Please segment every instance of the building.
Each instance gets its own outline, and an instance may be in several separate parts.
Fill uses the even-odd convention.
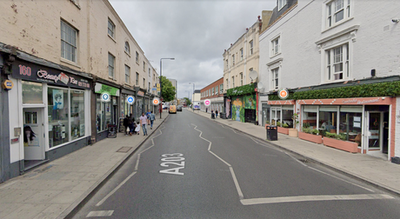
[[[224,112],[226,116],[235,120],[243,122],[253,122],[257,123],[257,102],[258,94],[254,88],[255,88],[258,77],[259,61],[259,36],[263,23],[264,22],[268,21],[271,13],[264,12],[262,21],[259,15],[257,21],[249,28],[247,28],[245,33],[223,53],[224,69],[223,79],[224,81],[224,93],[226,94],[224,100]]]
[[[106,137],[112,126],[118,126],[121,118],[130,113],[137,114],[153,106],[150,101],[156,94],[150,92],[158,79],[158,75],[148,61],[140,47],[110,4],[107,0],[97,1],[15,1],[7,0],[2,2],[1,24],[0,53],[1,80],[6,86],[0,92],[1,111],[0,140],[0,182],[19,175],[42,163],[56,159]]]
[[[194,92],[192,96],[192,100],[193,108],[196,109],[200,110],[201,93],[201,90],[194,90]]]
[[[200,109],[203,111],[209,112],[218,110],[219,112],[223,112],[224,103],[223,94],[223,86],[224,78],[221,77],[221,78],[208,85],[202,89],[200,91],[201,95],[200,104]],[[210,105],[206,106],[205,100],[209,100],[210,101]]]
[[[400,114],[398,110],[400,92],[398,88],[400,81],[399,42],[400,29],[397,10],[400,6],[399,1],[378,1],[332,0],[328,1],[294,0],[279,0],[267,27],[260,35],[260,80],[265,90],[260,94],[259,113],[261,125],[270,124],[278,125],[282,131],[284,126],[302,131],[309,129],[326,136],[333,136],[356,143],[356,151],[389,159],[394,156],[400,156]],[[287,99],[278,98],[278,94],[289,94]],[[294,114],[298,115],[298,124],[293,122]]]

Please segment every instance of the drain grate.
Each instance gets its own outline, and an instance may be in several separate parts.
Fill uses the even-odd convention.
[[[121,148],[117,150],[117,152],[126,153],[133,147],[121,147]]]

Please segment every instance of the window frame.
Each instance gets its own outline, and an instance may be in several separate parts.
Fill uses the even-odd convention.
[[[136,72],[136,81],[135,85],[139,86],[139,74],[140,73]]]
[[[277,68],[273,68],[270,70],[271,74],[270,73],[271,77],[271,87],[272,89],[270,90],[275,90],[279,89],[279,75],[280,75],[279,73],[280,67],[275,67]]]
[[[249,43],[249,49],[250,55],[253,55],[253,45],[254,47],[253,43],[254,44],[252,39]]]
[[[287,0],[277,0],[277,4],[278,10],[279,11],[287,4]]]
[[[60,31],[61,37],[60,35],[61,41],[61,57],[72,62],[77,63],[78,37],[78,30],[64,20],[60,20]],[[73,38],[72,42],[70,42],[66,39],[63,36],[63,31],[65,32],[65,36],[67,35],[67,31],[70,31],[69,36],[70,34]],[[66,54],[68,50],[67,48],[66,50],[66,46],[71,49],[70,53],[72,54]],[[74,36],[71,35],[73,34]]]
[[[125,83],[130,84],[130,67],[127,65],[125,65]]]
[[[242,61],[244,57],[242,56],[244,55],[243,52],[243,48],[241,48],[240,51],[240,61]]]
[[[109,18],[108,19],[108,36],[109,36],[114,39],[115,39],[115,32],[116,26],[113,21]],[[111,24],[111,28],[110,30],[110,26]]]
[[[125,46],[124,50],[129,56],[130,54],[130,46],[128,41],[125,41]]]
[[[344,43],[327,48],[324,51],[324,64],[325,68],[324,73],[325,77],[325,81],[330,82],[345,80],[351,78],[351,72],[350,68],[351,62],[350,56],[351,56],[350,44],[349,41]],[[341,70],[337,70],[335,69],[341,65]],[[340,75],[342,75],[341,79],[340,76],[336,79],[336,75]]]
[[[109,52],[108,53],[108,66],[109,78],[115,79],[115,56]],[[111,60],[109,59],[112,58],[112,63],[110,63]],[[111,76],[110,74],[111,72]]]
[[[336,26],[347,21],[348,20],[352,18],[352,1],[350,0],[330,0],[332,1],[328,1],[325,5],[325,14],[326,12],[325,19],[325,29],[328,29]],[[342,16],[344,16],[339,20],[337,20],[340,12],[342,12]],[[338,7],[337,9],[339,1],[341,6],[338,10]]]
[[[281,43],[280,35],[276,37],[271,40],[271,48],[270,53],[271,51],[270,57],[276,56],[280,54],[281,54],[281,46],[280,41]]]

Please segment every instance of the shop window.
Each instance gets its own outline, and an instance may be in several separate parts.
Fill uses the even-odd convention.
[[[293,128],[293,118],[292,120],[293,114],[293,106],[283,106],[282,111],[282,126],[288,128]],[[287,125],[284,125],[285,124]]]
[[[357,142],[360,147],[361,143],[361,139],[362,121],[362,106],[341,106],[340,109],[339,130],[339,134],[345,137],[342,138],[349,141]]]
[[[333,133],[336,133],[337,135],[338,120],[337,122],[337,107],[327,107],[321,106],[319,110],[319,126],[320,132],[323,136],[325,132]]]
[[[302,115],[302,127],[307,128],[316,129],[317,121],[317,106],[303,106]]]
[[[71,99],[70,103],[71,103],[71,132],[71,136],[72,140],[76,139],[85,135],[85,106],[84,95],[84,91],[75,90],[71,90],[71,94],[70,95]]]
[[[43,85],[40,83],[30,82],[26,81],[22,81],[22,98],[23,104],[43,104]]]
[[[69,141],[69,127],[68,129],[69,120],[68,122],[69,117],[68,90],[64,89],[54,88],[48,88],[48,110],[49,132],[49,144],[50,148],[64,143]]]
[[[107,130],[108,126],[112,124],[112,114],[111,101],[107,102],[102,101],[101,96],[100,94],[97,94],[97,103],[96,108],[97,112],[96,119],[96,123],[97,131],[100,132],[106,130]]]

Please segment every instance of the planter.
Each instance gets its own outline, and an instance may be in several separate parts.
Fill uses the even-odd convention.
[[[298,137],[301,139],[312,142],[319,144],[321,144],[323,142],[322,137],[321,135],[315,135],[307,133],[302,132],[298,132]]]
[[[290,128],[289,131],[289,136],[294,137],[298,137],[298,130],[294,128]]]
[[[358,144],[354,142],[340,140],[326,137],[324,137],[323,140],[323,144],[326,146],[332,147],[338,149],[346,151],[353,153],[357,153],[358,151]]]
[[[278,133],[280,133],[284,134],[289,135],[289,128],[285,128],[281,127],[278,126]]]

